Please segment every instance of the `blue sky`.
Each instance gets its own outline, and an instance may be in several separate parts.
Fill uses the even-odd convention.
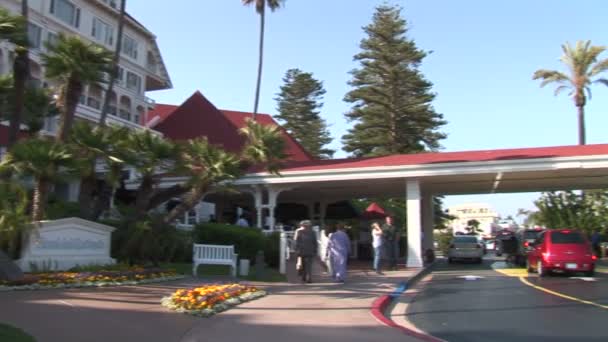
[[[415,40],[420,48],[434,51],[422,64],[422,71],[433,84],[437,95],[435,107],[449,123],[443,129],[449,136],[443,143],[445,151],[544,146],[576,144],[577,140],[575,108],[566,93],[554,98],[552,88],[541,89],[530,77],[537,68],[559,69],[560,46],[563,42],[589,39],[596,45],[608,45],[607,0],[586,0],[583,5],[574,1],[536,0],[487,1],[483,0],[417,0],[387,2],[404,6],[403,14],[410,26],[409,36]],[[219,108],[252,111],[256,74],[259,18],[252,8],[242,6],[240,0],[179,0],[169,6],[163,1],[139,1],[129,0],[128,11],[155,33],[174,86],[171,90],[149,93],[157,102],[178,104],[198,89]],[[276,114],[275,97],[286,69],[297,67],[313,74],[324,83],[327,92],[322,114],[329,124],[334,140],[332,147],[339,150],[341,137],[349,127],[343,115],[349,108],[342,100],[348,89],[349,71],[357,65],[352,60],[364,35],[361,28],[370,23],[374,8],[384,2],[372,0],[287,0],[285,8],[267,16],[265,58],[260,104],[260,112]],[[593,98],[586,107],[587,143],[605,143],[608,124],[608,88],[598,85],[593,88]],[[490,203],[502,215],[515,214],[518,207],[531,208],[537,194],[510,194],[506,195],[456,196],[445,198],[448,205],[471,201]],[[342,151],[336,157],[346,156]]]

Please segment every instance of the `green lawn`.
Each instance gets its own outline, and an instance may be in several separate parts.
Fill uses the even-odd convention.
[[[0,341],[21,342],[35,342],[36,340],[31,336],[27,334],[20,329],[1,323],[0,324]]]
[[[255,272],[255,267],[250,267],[248,276],[242,277],[238,277],[239,279],[252,281],[273,282],[279,282],[286,281],[286,277],[278,272],[278,270],[270,268],[265,268],[264,273],[261,277],[256,277]],[[200,265],[198,269],[198,277],[213,276],[223,276],[230,275],[230,267],[222,265]],[[177,273],[189,275],[192,274],[192,263],[166,263],[161,265],[161,267],[169,269],[174,269]]]

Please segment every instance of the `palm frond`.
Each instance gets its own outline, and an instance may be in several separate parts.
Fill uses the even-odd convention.
[[[571,89],[572,88],[568,85],[560,85],[555,89],[554,94],[555,96],[559,95],[562,91],[569,89]]]
[[[550,83],[564,83],[571,82],[567,75],[566,75],[561,72],[553,70],[540,69],[536,71],[533,75],[532,79],[534,80],[541,79],[542,81],[540,86],[543,87]]]
[[[601,78],[596,80],[595,79],[594,83],[598,83],[603,84],[606,86],[608,86],[608,79],[605,78]]]
[[[603,59],[595,64],[592,68],[588,75],[591,77],[593,77],[599,74],[608,70],[608,59]]]
[[[244,159],[255,164],[264,165],[270,172],[278,174],[279,169],[282,167],[282,163],[287,156],[285,152],[285,141],[282,132],[277,125],[262,125],[248,118],[244,127],[240,129],[240,133],[246,137],[247,141],[242,153]]]

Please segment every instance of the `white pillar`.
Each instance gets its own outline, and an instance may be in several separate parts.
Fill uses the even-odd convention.
[[[421,200],[420,185],[418,180],[407,180],[406,185],[407,226],[407,240],[408,248],[407,267],[422,267],[423,263],[421,249]]]
[[[268,207],[267,205],[269,212],[269,230],[274,232],[275,228],[275,210],[277,202],[277,198],[281,191],[273,188],[269,188],[268,191]]]
[[[423,254],[427,249],[434,249],[433,242],[434,238],[433,234],[434,230],[434,197],[431,195],[426,195],[422,197],[422,226],[423,230],[422,245],[422,250]]]
[[[256,209],[256,224],[257,228],[262,229],[263,227],[263,211],[262,194],[263,196],[262,189],[258,186],[256,186],[253,191],[252,193],[254,197],[254,205]]]

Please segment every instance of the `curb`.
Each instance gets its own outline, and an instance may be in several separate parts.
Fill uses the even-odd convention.
[[[407,280],[399,283],[396,289],[390,294],[381,296],[374,301],[371,307],[370,312],[378,321],[387,326],[398,329],[403,333],[409,336],[411,336],[423,341],[432,342],[445,342],[445,341],[431,335],[400,325],[385,315],[386,310],[393,302],[395,300],[410,287],[414,285],[418,281],[429,273],[430,273],[437,261],[434,262],[418,271],[414,276]]]

